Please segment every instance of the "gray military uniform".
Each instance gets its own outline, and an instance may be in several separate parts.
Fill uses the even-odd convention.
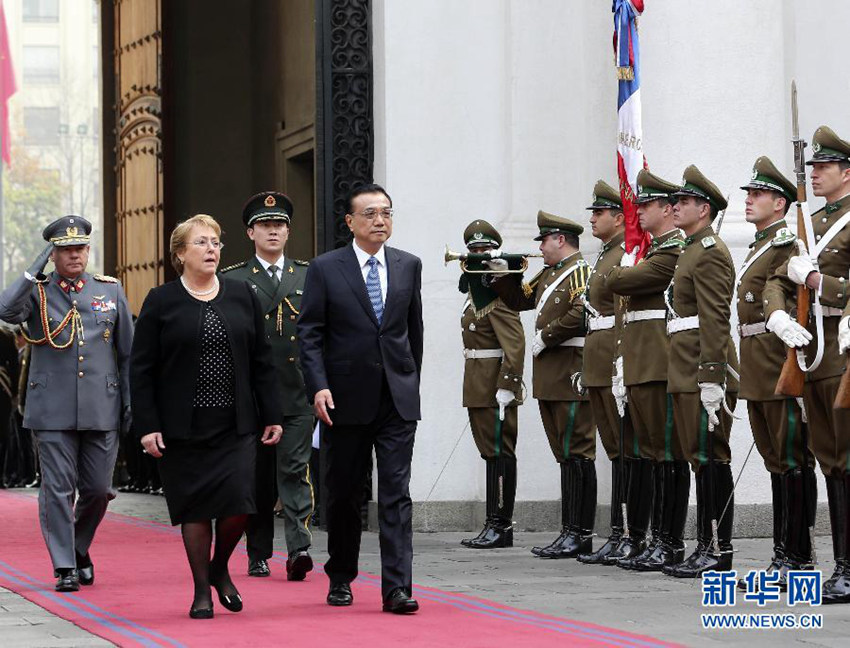
[[[54,332],[68,316],[70,320],[52,340],[60,348],[74,338],[66,348],[57,349],[45,339],[38,285],[22,276],[0,294],[0,319],[15,323],[27,322],[31,339],[45,342],[33,345],[26,397],[27,403],[24,426],[36,432],[43,476],[39,498],[41,527],[55,569],[76,567],[75,551],[85,557],[110,499],[112,474],[118,447],[117,434],[124,408],[129,407],[129,362],[133,330],[131,315],[123,290],[116,279],[84,273],[73,283],[54,272],[40,281],[46,298],[47,327]],[[73,509],[68,495],[76,490],[79,494]]]

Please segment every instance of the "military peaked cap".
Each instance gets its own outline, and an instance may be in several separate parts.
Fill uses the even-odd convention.
[[[252,196],[244,205],[242,215],[243,221],[246,227],[252,227],[254,223],[265,221],[283,221],[290,224],[294,211],[293,202],[284,194],[279,192],[265,191]]]
[[[533,239],[540,242],[548,235],[557,233],[581,235],[584,230],[583,226],[569,219],[550,214],[541,210],[538,212],[537,221],[537,225],[539,229],[539,235]]]
[[[467,248],[477,245],[494,245],[499,248],[502,244],[502,238],[497,230],[488,222],[482,219],[477,219],[468,225],[463,234],[464,242]]]
[[[586,210],[609,209],[623,210],[622,200],[619,192],[602,180],[598,180],[595,186],[592,199],[594,203],[587,207]]]
[[[797,191],[796,186],[782,174],[778,170],[772,161],[767,156],[761,156],[755,161],[750,182],[746,185],[742,186],[741,189],[754,189],[769,190],[777,192],[790,201],[796,199]]]
[[[59,247],[81,245],[89,245],[92,228],[92,224],[86,219],[82,217],[73,215],[66,215],[52,222],[46,226],[42,233],[44,240],[53,243],[54,247]]]
[[[637,179],[637,195],[635,201],[636,204],[646,203],[658,199],[670,199],[671,196],[680,189],[680,186],[664,180],[645,169],[641,169],[638,174]]]
[[[703,173],[694,165],[690,165],[685,170],[683,175],[682,186],[678,191],[674,192],[673,196],[691,196],[700,198],[709,202],[717,211],[721,211],[727,207],[727,201],[716,185],[703,175]]]
[[[813,135],[812,148],[814,155],[806,164],[811,165],[818,163],[837,162],[850,162],[850,143],[843,140],[831,129],[826,126],[820,126]]]

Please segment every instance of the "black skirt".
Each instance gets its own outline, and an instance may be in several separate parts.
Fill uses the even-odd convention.
[[[255,435],[239,435],[236,431],[235,408],[205,407],[194,409],[190,439],[164,439],[165,447],[159,465],[164,492],[172,524],[210,520],[237,515],[256,513],[255,496],[255,471],[257,439]]]

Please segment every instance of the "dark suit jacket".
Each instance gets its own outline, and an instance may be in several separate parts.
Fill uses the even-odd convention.
[[[190,437],[195,389],[199,372],[203,302],[192,298],[178,281],[172,281],[151,290],[145,300],[137,320],[131,358],[130,383],[133,412],[133,431],[137,437],[160,431],[167,445],[167,438],[184,439]],[[257,434],[267,425],[282,424],[282,415],[278,400],[279,388],[271,357],[271,348],[266,336],[262,308],[252,288],[243,281],[220,278],[220,293],[210,303],[222,320],[229,339],[234,366],[234,392],[238,434]]]
[[[421,259],[405,252],[385,245],[388,285],[382,322],[379,326],[367,294],[365,283],[353,249],[351,245],[314,258],[308,269],[301,310],[297,323],[301,360],[308,396],[311,400],[317,391],[331,389],[335,407],[330,416],[334,422],[344,425],[368,424],[378,413],[383,377],[385,373],[395,407],[402,418],[409,421],[420,419],[419,385],[423,351],[423,329],[421,295]]]

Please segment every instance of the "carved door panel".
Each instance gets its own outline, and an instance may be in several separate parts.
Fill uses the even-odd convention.
[[[167,253],[163,222],[163,182],[161,110],[162,97],[161,66],[162,51],[161,0],[115,0],[113,5],[115,34],[114,66],[116,102],[116,167],[117,273],[123,283],[133,312],[137,313],[149,289],[164,282],[164,265]]]

